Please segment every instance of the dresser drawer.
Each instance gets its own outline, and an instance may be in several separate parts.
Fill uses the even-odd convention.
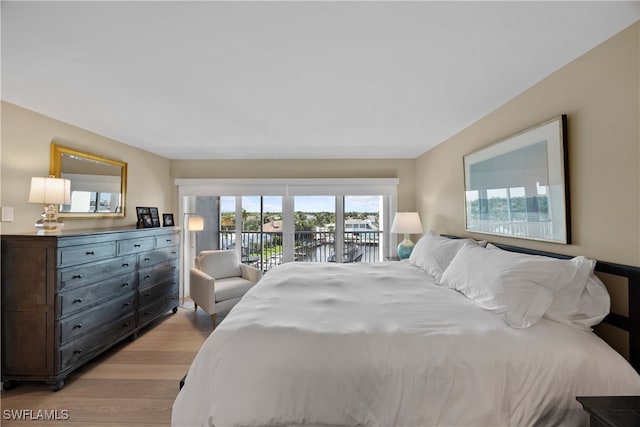
[[[138,317],[138,326],[141,327],[146,324],[165,313],[169,310],[177,307],[179,304],[177,293],[176,295],[159,301],[146,307],[140,309]]]
[[[94,352],[110,344],[117,339],[126,335],[133,331],[136,327],[135,314],[132,313],[124,317],[116,319],[101,327],[93,333],[79,338],[60,348],[60,369],[64,370],[88,358],[92,357]]]
[[[121,295],[127,294],[136,288],[136,283],[137,275],[134,271],[126,274],[114,277],[89,286],[83,287],[67,292],[58,295],[60,312],[59,318],[63,318],[75,313],[93,306],[109,299],[116,298]]]
[[[139,268],[143,268],[148,267],[153,265],[178,259],[179,252],[178,251],[178,247],[174,246],[165,248],[154,250],[143,253],[139,255]]]
[[[153,237],[149,237],[147,238],[143,238],[123,240],[117,242],[117,251],[118,255],[132,254],[150,250],[155,247],[155,241]]]
[[[170,298],[173,296],[177,296],[179,291],[179,284],[176,276],[175,280],[170,280],[154,286],[139,291],[138,302],[139,308],[140,306],[142,311],[147,306],[159,300]]]
[[[62,248],[58,250],[58,263],[59,267],[63,267],[88,263],[101,260],[112,258],[116,257],[116,247],[115,242],[108,242],[106,243],[81,245]]]
[[[132,292],[127,295],[85,311],[61,321],[60,322],[60,342],[64,343],[76,337],[91,331],[93,328],[121,317],[125,316],[133,311],[135,307],[136,296],[136,292]]]
[[[176,260],[172,262],[173,263],[160,265],[139,271],[138,276],[138,288],[141,290],[146,288],[171,279],[177,280],[176,273],[178,270],[178,261]]]
[[[59,290],[63,291],[95,283],[105,279],[129,272],[134,272],[136,269],[136,255],[130,255],[125,257],[121,257],[114,260],[107,261],[94,264],[68,268],[59,270]]]
[[[175,233],[177,234],[173,234],[162,236],[157,236],[155,239],[155,247],[157,248],[161,248],[169,246],[178,245],[180,242],[180,234]]]

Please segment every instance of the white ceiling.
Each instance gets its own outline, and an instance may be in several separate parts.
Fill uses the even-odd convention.
[[[392,2],[223,2],[135,1],[113,2],[2,2],[2,99],[171,159],[224,158],[414,158],[453,135],[640,18],[640,2]]]

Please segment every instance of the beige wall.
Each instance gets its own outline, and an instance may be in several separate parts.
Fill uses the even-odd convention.
[[[325,159],[323,160],[173,160],[171,164],[173,178],[398,178],[400,182],[398,190],[398,211],[415,211],[415,190],[414,159],[350,160]]]
[[[28,232],[35,230],[33,225],[42,211],[42,206],[27,203],[31,176],[48,176],[50,161],[50,144],[54,141],[61,145],[128,163],[128,176],[126,217],[117,219],[77,219],[65,218],[65,230],[73,230],[89,228],[106,228],[126,226],[134,226],[136,221],[135,206],[157,206],[160,212],[177,212],[173,190],[173,181],[170,175],[170,164],[169,160],[36,113],[2,101],[1,108],[1,187],[0,202],[2,207],[14,207],[14,221],[1,223],[0,231],[5,234]]]
[[[396,160],[176,160],[170,160],[135,148],[6,102],[1,102],[2,121],[0,202],[1,206],[14,208],[14,221],[1,223],[0,232],[7,234],[34,231],[33,224],[42,211],[42,206],[27,203],[31,176],[47,176],[50,164],[49,151],[51,142],[79,150],[128,163],[127,216],[122,219],[79,219],[65,218],[65,230],[134,226],[136,219],[134,206],[157,206],[160,212],[178,212],[177,191],[173,179],[178,178],[381,178],[396,177],[400,179],[398,201],[400,210],[415,210],[414,159]]]
[[[495,111],[417,159],[416,164],[416,204],[425,226],[438,232],[487,238],[494,241],[572,255],[583,254],[593,258],[640,266],[640,57],[640,22],[625,30],[548,77]],[[572,245],[562,245],[465,233],[463,169],[462,160],[464,155],[560,114],[568,114],[568,131]]]

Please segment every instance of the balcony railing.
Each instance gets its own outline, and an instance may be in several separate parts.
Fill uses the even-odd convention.
[[[242,262],[265,271],[283,263],[283,237],[281,232],[242,232]],[[296,231],[294,239],[294,260],[302,262],[336,262],[335,251],[335,232]],[[380,247],[379,242],[380,232],[347,232],[344,236],[345,247],[342,262],[378,262]],[[235,248],[235,231],[219,231],[219,247],[223,249],[230,249]]]

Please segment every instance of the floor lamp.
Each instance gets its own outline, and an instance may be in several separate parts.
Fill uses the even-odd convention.
[[[182,281],[182,300],[181,305],[184,306],[185,296],[185,284],[189,275],[189,271],[191,267],[191,260],[194,258],[193,249],[195,249],[195,231],[200,231],[204,230],[204,218],[194,213],[185,213],[183,222],[186,226],[185,228],[188,233],[189,238],[185,240],[184,255],[185,253],[184,266],[185,274]]]

